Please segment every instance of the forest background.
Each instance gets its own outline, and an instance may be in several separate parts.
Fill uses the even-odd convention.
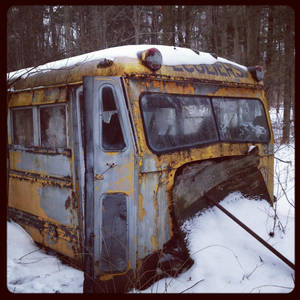
[[[12,6],[7,11],[7,72],[38,65],[68,57],[74,56],[89,52],[116,46],[134,44],[147,44],[170,45],[195,49],[205,52],[209,52],[247,66],[262,65],[265,71],[265,88],[271,107],[275,107],[277,111],[284,109],[281,139],[280,143],[287,143],[294,134],[295,98],[295,12],[291,6],[242,5],[202,6],[181,5],[167,6],[163,5],[141,6],[108,6],[100,5],[98,6]]]

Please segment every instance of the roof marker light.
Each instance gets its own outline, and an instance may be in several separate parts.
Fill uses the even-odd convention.
[[[264,76],[264,71],[262,66],[250,66],[249,65],[248,70],[256,81],[260,81],[263,80]]]
[[[99,58],[99,63],[97,64],[97,68],[104,68],[109,67],[113,64],[113,60],[111,59],[105,58],[101,58],[100,60]]]
[[[160,51],[158,49],[154,48],[151,48],[146,50],[138,52],[137,54],[139,59],[141,60],[142,64],[153,71],[156,71],[160,69],[162,64],[162,55]]]

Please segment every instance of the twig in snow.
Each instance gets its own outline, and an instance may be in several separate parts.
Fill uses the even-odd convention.
[[[282,185],[281,181],[278,179],[278,182],[285,196],[287,201],[291,206],[295,207],[293,203],[290,202],[288,198],[285,190]]]
[[[249,279],[252,274],[260,267],[264,264],[263,261],[261,264],[257,264],[253,270],[248,274],[243,276],[243,280],[245,278]],[[259,259],[262,261],[261,258]]]
[[[280,161],[281,162],[286,163],[290,165],[292,165],[292,161],[285,161],[279,158],[274,156],[274,158]]]
[[[180,292],[181,293],[183,293],[188,290],[192,288],[198,284],[199,283],[205,280],[203,279],[202,279],[198,281],[190,287]]]
[[[36,249],[24,255],[18,259],[20,261],[26,256],[31,254],[40,250],[41,249]]]
[[[233,255],[237,261],[244,274],[246,273],[238,258],[238,257],[233,250],[223,245],[217,244],[212,244],[214,245],[210,245],[199,250],[191,254],[194,255],[201,251],[211,247],[221,247],[226,249],[230,251]]]
[[[278,288],[291,289],[292,291],[293,287],[289,287],[276,285],[262,285],[257,287],[256,287],[252,289],[249,293],[253,292],[256,288],[257,289],[264,287],[276,287]]]
[[[22,259],[27,256],[31,254],[40,250],[42,249],[36,249],[32,251],[28,253],[27,253],[21,257],[17,259],[17,263],[20,264],[30,264],[37,263],[44,259],[48,259],[53,257],[45,257],[35,258],[35,260],[26,262],[23,262]]]

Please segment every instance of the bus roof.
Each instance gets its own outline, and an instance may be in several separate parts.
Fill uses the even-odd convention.
[[[186,48],[172,46],[152,45],[130,45],[105,49],[60,60],[51,62],[35,67],[28,68],[9,73],[7,75],[8,84],[11,90],[16,90],[49,86],[80,83],[83,76],[147,76],[164,77],[174,79],[188,79],[213,81],[230,83],[259,84],[250,74],[247,67],[209,53],[194,50]],[[162,59],[161,66],[158,70],[153,71],[142,62],[139,53],[150,49],[157,49],[160,53]]]

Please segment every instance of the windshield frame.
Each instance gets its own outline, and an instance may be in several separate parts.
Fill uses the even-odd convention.
[[[173,93],[167,93],[146,91],[140,94],[139,101],[140,112],[141,114],[145,138],[148,148],[154,153],[160,155],[165,153],[169,153],[178,151],[196,148],[202,148],[211,145],[221,143],[227,143],[234,144],[247,143],[266,144],[270,143],[271,139],[271,132],[268,119],[263,101],[259,98],[245,97],[226,96],[204,95],[197,95]],[[206,141],[197,143],[193,145],[179,145],[174,147],[168,148],[161,150],[154,149],[151,145],[149,134],[144,115],[142,100],[145,95],[158,95],[179,96],[195,98],[208,98],[210,103],[214,125],[216,129],[217,133],[217,141]],[[263,116],[264,116],[267,130],[266,135],[267,138],[263,141],[259,141],[258,139],[240,140],[230,140],[222,139],[215,111],[213,104],[213,99],[228,100],[251,100],[249,101],[255,100],[260,102]]]

